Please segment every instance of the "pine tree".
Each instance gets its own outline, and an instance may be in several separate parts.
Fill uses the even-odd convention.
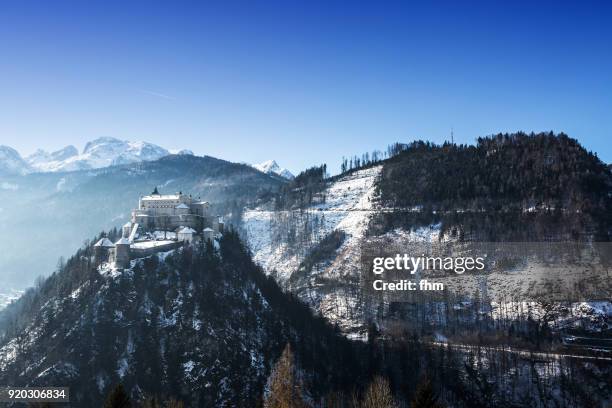
[[[265,408],[300,408],[306,406],[303,399],[302,392],[302,388],[295,376],[296,371],[293,353],[289,344],[287,344],[280,358],[273,368],[269,382],[270,386],[270,392],[264,404]]]
[[[392,394],[388,380],[380,376],[376,376],[368,387],[364,398],[360,405],[360,408],[396,408],[399,406],[394,399]]]
[[[131,408],[132,406],[131,401],[122,384],[118,384],[108,395],[105,403],[103,408]]]
[[[430,380],[425,380],[421,382],[417,388],[415,395],[411,403],[410,408],[442,408],[443,406],[438,402],[438,398],[434,390]]]

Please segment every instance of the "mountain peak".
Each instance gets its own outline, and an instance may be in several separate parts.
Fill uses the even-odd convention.
[[[111,144],[119,144],[128,143],[126,142],[113,137],[107,137],[109,136],[105,137],[100,137],[95,139],[91,141],[86,144],[83,150],[83,154],[85,154],[100,145]]]
[[[30,169],[28,164],[21,156],[16,150],[8,146],[0,145],[0,173],[13,174],[23,174],[27,173]]]
[[[256,169],[264,173],[269,174],[275,174],[279,176],[283,177],[287,179],[293,179],[294,175],[286,168],[281,168],[275,160],[271,159],[258,164],[251,165]]]

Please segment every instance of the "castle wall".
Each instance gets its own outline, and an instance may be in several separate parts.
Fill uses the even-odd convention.
[[[218,231],[218,220],[216,224],[212,221],[218,217],[205,217],[192,214],[168,215],[153,215],[133,213],[132,222],[140,224],[144,230],[173,230],[181,226],[193,228],[195,230],[199,232],[208,227],[212,228],[216,226],[215,231]]]

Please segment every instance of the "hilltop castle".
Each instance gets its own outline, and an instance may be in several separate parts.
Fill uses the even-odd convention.
[[[113,244],[108,238],[101,238],[94,246],[96,263],[108,262],[114,263],[117,268],[125,268],[129,266],[131,259],[147,256],[157,252],[167,251],[178,247],[187,242],[206,240],[213,241],[224,229],[224,222],[217,216],[212,216],[209,212],[209,203],[192,197],[181,192],[169,195],[161,195],[156,187],[150,195],[140,197],[138,207],[131,212],[131,220],[122,227],[122,237]]]

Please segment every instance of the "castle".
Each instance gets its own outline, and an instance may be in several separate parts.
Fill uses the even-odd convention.
[[[213,241],[218,235],[223,233],[224,224],[220,217],[211,215],[209,209],[209,203],[192,197],[181,192],[169,195],[160,194],[156,186],[154,190],[150,195],[140,197],[138,207],[132,211],[130,220],[122,227],[121,238],[114,243],[107,238],[102,238],[94,245],[95,259],[97,264],[104,262],[114,263],[116,268],[124,268],[128,267],[132,259],[148,256],[154,253],[167,251],[177,248],[187,242],[191,243],[195,241]]]

